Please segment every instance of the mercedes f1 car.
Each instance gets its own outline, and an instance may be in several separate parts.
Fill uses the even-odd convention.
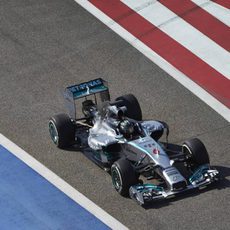
[[[49,123],[49,131],[53,142],[60,148],[67,148],[73,145],[80,147],[85,155],[111,174],[113,186],[118,193],[123,196],[129,196],[142,205],[150,201],[168,198],[188,190],[205,187],[218,179],[218,171],[210,167],[209,160],[209,156],[204,145],[199,139],[195,138],[186,141],[180,146],[168,143],[169,127],[165,122],[153,120],[142,120],[142,113],[140,105],[135,96],[131,94],[121,96],[111,101],[107,82],[100,78],[91,81],[65,88],[64,97],[70,114],[59,114],[50,118]],[[166,139],[164,142],[160,140],[163,135]],[[76,110],[77,104],[82,107]]]

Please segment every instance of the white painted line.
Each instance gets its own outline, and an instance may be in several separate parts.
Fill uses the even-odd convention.
[[[152,61],[155,63],[176,80],[207,104],[212,108],[219,114],[229,122],[230,122],[230,110],[224,105],[217,100],[211,95],[194,82],[164,59],[152,50],[126,30],[102,12],[92,4],[86,0],[75,0],[76,2],[93,15],[101,21],[115,32],[133,46],[137,49]]]
[[[215,17],[222,22],[228,26],[230,26],[230,10],[212,1],[208,0],[192,0],[193,2]]]
[[[131,44],[141,52],[152,61],[169,74],[186,88],[201,99],[203,101],[212,108],[224,118],[229,122],[230,122],[230,109],[229,109],[206,91],[201,87],[173,66],[160,56],[154,52],[147,46],[143,43],[138,40]]]
[[[122,2],[135,11],[144,18],[172,38],[182,45],[205,62],[227,78],[230,79],[230,53],[216,43],[198,30],[185,21],[159,2],[158,1],[142,0],[143,1],[135,0],[122,0]]]
[[[82,194],[75,189],[61,178],[35,159],[22,149],[8,139],[3,135],[0,132],[0,144],[10,151],[12,153],[18,158],[38,173],[55,186],[73,200],[84,208],[95,216],[112,229],[116,229],[118,230],[122,229],[127,230],[128,228],[121,223],[102,209]]]

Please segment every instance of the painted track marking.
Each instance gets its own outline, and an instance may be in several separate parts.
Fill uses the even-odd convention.
[[[108,226],[113,229],[127,229],[127,227],[126,227],[117,220],[102,209],[91,201],[86,197],[75,189],[70,185],[62,179],[31,156],[22,149],[1,134],[0,135],[0,145],[4,146],[7,149],[19,159],[34,170],[36,172],[39,174],[56,187],[78,204],[91,213]]]
[[[225,50],[230,51],[230,44],[228,39],[230,36],[230,31],[228,26],[223,23],[214,16],[210,14],[201,7],[194,3],[190,0],[172,0],[174,1],[166,0],[161,0],[160,3],[166,7],[192,26],[211,39],[220,46],[224,48]],[[226,12],[225,15],[227,16],[229,13]],[[185,38],[187,37],[186,35]]]
[[[230,9],[230,1],[228,0],[210,0],[228,9]]]
[[[175,79],[192,92],[217,112],[228,121],[230,121],[230,111],[228,107],[230,107],[230,93],[229,89],[230,83],[228,79],[224,80],[223,76],[218,77],[218,73],[216,77],[216,82],[214,82],[210,79],[208,83],[214,85],[210,88],[218,91],[214,93],[215,97],[207,90],[207,86],[205,90],[188,77],[188,76],[176,67],[165,58],[160,55],[155,51],[140,40],[137,37],[121,24],[121,19],[125,18],[125,16],[122,18],[115,15],[114,18],[110,15],[111,11],[116,11],[118,15],[124,13],[120,11],[120,8],[116,6],[122,2],[112,0],[108,2],[109,1],[93,1],[93,3],[85,0],[74,0],[92,14],[99,19],[110,28],[127,41],[141,52],[151,60],[158,65]],[[198,70],[203,71],[203,70],[209,68],[205,66],[201,66],[197,69],[194,69],[194,71]],[[193,72],[193,62],[189,62],[188,66],[193,74]],[[214,76],[216,75],[215,70],[208,69],[212,71]],[[221,98],[218,98],[218,95],[222,95],[226,95]],[[199,64],[202,64],[202,61],[197,60]],[[203,77],[208,77],[207,76],[201,73]],[[225,81],[217,83],[222,79]],[[224,105],[223,102],[224,101],[228,106]],[[200,79],[202,81],[206,79]],[[196,76],[196,73],[193,75]],[[127,10],[126,15],[127,17]]]
[[[229,9],[226,8],[216,3],[209,0],[192,0],[193,2],[202,8],[214,17],[215,17],[222,22],[228,26],[230,26],[230,13]]]
[[[149,2],[149,0],[140,1],[136,0],[122,0],[123,4],[124,3],[133,10],[162,31],[170,37],[172,38],[192,53],[194,54],[216,70],[224,76],[230,79],[230,65],[227,64],[230,63],[230,53],[218,45],[216,43],[179,17],[159,2],[154,2],[154,4],[150,4],[146,8],[144,4]]]

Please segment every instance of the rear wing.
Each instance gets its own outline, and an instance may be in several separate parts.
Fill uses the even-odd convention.
[[[97,79],[96,79],[86,82],[76,85],[70,86],[66,88],[67,91],[71,91],[68,93],[72,93],[72,96],[74,100],[83,97],[94,94],[106,91],[109,91],[107,82],[100,78],[99,78]]]
[[[95,99],[97,94],[101,95],[100,96],[100,100],[101,102],[110,100],[110,96],[109,92],[108,83],[104,80],[102,78],[98,78],[90,81],[79,84],[73,85],[66,88],[64,93],[64,97],[66,100],[67,107],[69,111],[70,115],[71,118],[75,118],[76,120],[76,115],[75,100],[85,97],[86,98],[90,95],[95,95]]]

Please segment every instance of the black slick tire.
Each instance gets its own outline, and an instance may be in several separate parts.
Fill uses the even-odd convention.
[[[142,113],[140,105],[136,97],[132,94],[128,94],[126,95],[121,96],[117,98],[116,97],[116,101],[120,101],[122,102],[118,105],[120,106],[124,106],[128,109],[127,110],[125,115],[130,118],[136,120],[141,121],[142,119]]]
[[[124,158],[122,158],[114,162],[114,163],[111,168],[111,174],[113,185],[115,189],[120,195],[124,196],[128,196],[129,194],[129,188],[133,185],[138,184],[138,177],[133,167],[129,161]]]
[[[205,164],[209,164],[210,162],[208,153],[204,144],[197,138],[194,138],[184,142],[182,146],[182,152],[186,154],[190,158],[190,162],[195,166],[199,166]]]
[[[50,118],[49,123],[49,130],[52,141],[60,148],[65,148],[69,147],[74,143],[75,139],[75,128],[73,123],[70,118],[67,114],[59,114]]]

